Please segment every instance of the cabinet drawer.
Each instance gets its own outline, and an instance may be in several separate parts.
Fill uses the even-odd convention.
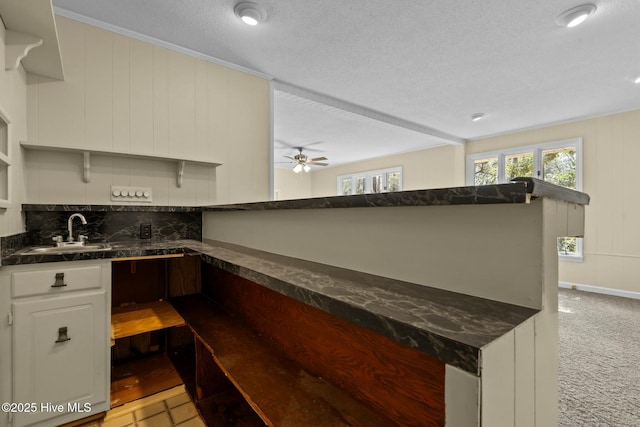
[[[13,298],[36,295],[51,294],[51,295],[73,291],[89,289],[101,288],[102,284],[102,267],[98,265],[83,267],[76,267],[70,268],[62,263],[60,263],[60,268],[53,268],[16,272],[11,273],[12,291]]]

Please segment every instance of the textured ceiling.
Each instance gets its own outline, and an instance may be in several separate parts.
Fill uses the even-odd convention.
[[[275,139],[296,146],[321,141],[317,146],[333,165],[447,143],[443,139],[382,122],[376,124],[364,114],[349,113],[349,106],[357,106],[462,139],[471,139],[571,120],[640,108],[640,85],[633,85],[631,78],[640,74],[640,0],[596,0],[597,12],[582,25],[572,29],[558,27],[553,21],[562,12],[583,2],[579,0],[347,0],[253,0],[267,10],[268,20],[256,27],[246,26],[233,15],[234,0],[53,0],[58,13],[71,12],[215,57],[268,75],[285,84],[299,87],[345,102],[345,112],[283,91],[275,91]],[[477,111],[487,114],[483,120],[473,123],[468,117]]]

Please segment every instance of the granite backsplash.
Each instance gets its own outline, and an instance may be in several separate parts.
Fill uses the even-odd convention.
[[[151,241],[188,239],[202,241],[202,215],[201,211],[179,212],[123,211],[78,211],[85,216],[88,223],[84,226],[78,218],[74,219],[73,226],[74,239],[79,233],[87,235],[90,242],[114,241],[135,241],[140,240],[140,224],[146,223],[151,224]],[[73,211],[25,211],[25,218],[28,242],[22,242],[32,245],[46,245],[51,243],[54,236],[61,235],[66,241],[67,235],[67,221]]]

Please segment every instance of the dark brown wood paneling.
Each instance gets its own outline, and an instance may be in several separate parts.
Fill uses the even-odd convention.
[[[240,392],[234,388],[226,392],[201,401],[196,402],[196,406],[207,427],[265,427],[265,423],[260,419],[243,397]]]
[[[201,292],[201,265],[200,256],[185,255],[181,258],[168,259],[168,287],[169,297],[176,297],[186,295],[196,294]]]
[[[202,400],[234,388],[233,385],[225,375],[223,371],[217,365],[210,350],[205,347],[201,340],[196,338],[195,340],[196,356],[196,397],[198,401]]]
[[[112,348],[112,363],[115,364],[128,360],[139,358],[143,355],[150,354],[158,352],[164,340],[162,335],[162,331],[155,331],[115,340],[115,344]]]
[[[444,426],[445,420],[444,399],[445,364],[439,360],[320,310],[277,293],[240,277],[207,265],[203,279],[203,291],[230,310],[239,315],[258,332],[285,351],[304,368],[330,381],[400,425],[415,426]]]
[[[266,341],[240,319],[227,313],[222,307],[208,301],[203,296],[186,296],[171,300],[203,345],[199,351],[201,355],[207,349],[213,357],[210,362],[217,364],[247,400],[265,423],[271,426],[290,427],[308,426],[363,427],[388,426],[392,424],[373,412],[367,407],[324,379],[315,377],[305,371],[281,349]],[[202,365],[207,366],[206,360]]]
[[[194,402],[196,401],[196,377],[195,346],[193,342],[193,334],[189,328],[185,327],[191,335],[191,345],[176,346],[169,348],[168,356],[177,372],[181,378],[189,395]]]
[[[170,328],[166,330],[167,338],[168,351],[171,352],[176,348],[179,348],[187,346],[193,347],[194,343],[194,339],[192,331],[186,326],[182,327],[176,327]]]
[[[117,261],[112,263],[112,307],[117,307],[134,303],[141,303],[157,301],[161,299],[165,299],[166,279],[166,260],[160,259],[149,259],[151,260],[131,261]]]

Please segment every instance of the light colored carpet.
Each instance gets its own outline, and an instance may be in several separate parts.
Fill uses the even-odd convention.
[[[640,427],[640,300],[631,299],[565,289],[559,289],[559,426],[564,427],[585,426],[610,427]]]

